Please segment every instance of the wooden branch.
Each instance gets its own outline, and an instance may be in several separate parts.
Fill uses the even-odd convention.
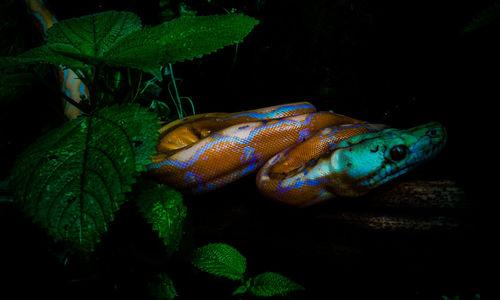
[[[363,197],[358,206],[361,205],[361,209],[349,208],[345,210],[329,211],[319,214],[319,218],[331,222],[351,224],[367,229],[389,231],[417,231],[440,230],[449,230],[458,228],[461,221],[461,211],[470,206],[463,190],[454,181],[444,179],[440,180],[422,180],[398,181],[382,187]]]
[[[258,199],[262,197],[255,193],[245,192],[246,195],[241,195],[241,187],[237,188],[240,195],[235,199],[236,192],[229,189],[223,194],[218,194],[202,201],[196,197],[191,200],[196,203],[192,208],[193,218],[198,223],[197,230],[203,235],[220,237],[222,239],[238,236],[244,239],[250,235],[255,236],[255,228],[249,228],[249,224],[258,222],[258,228],[271,228],[275,226],[296,226],[301,223],[301,230],[314,231],[318,228],[333,228],[337,226],[350,226],[371,230],[394,231],[406,231],[454,230],[460,226],[464,212],[470,206],[464,192],[456,182],[449,180],[419,180],[397,181],[377,189],[362,197],[333,199],[329,201],[310,208],[302,209],[284,206]],[[232,199],[223,200],[227,197]]]
[[[378,204],[386,207],[409,208],[464,208],[468,205],[464,191],[460,188],[456,182],[445,179],[439,180],[422,180],[400,181],[380,187],[372,192],[371,196],[373,204]]]

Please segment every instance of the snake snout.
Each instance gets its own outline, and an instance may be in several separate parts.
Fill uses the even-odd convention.
[[[429,122],[429,123],[418,126],[408,130],[419,140],[413,145],[413,151],[421,154],[421,156],[416,156],[421,160],[427,160],[435,156],[439,153],[446,143],[447,139],[447,133],[445,127],[441,123],[435,122]]]
[[[435,139],[444,140],[445,142],[447,135],[447,133],[445,128],[441,123],[435,122],[431,122],[424,125],[422,126],[427,127],[427,130],[425,134],[429,137]]]

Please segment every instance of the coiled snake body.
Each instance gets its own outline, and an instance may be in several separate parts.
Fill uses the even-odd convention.
[[[259,169],[257,176],[257,186],[264,195],[275,200],[298,206],[307,206],[337,196],[354,196],[363,194],[375,187],[410,170],[419,164],[435,156],[445,144],[446,132],[439,123],[430,123],[405,130],[393,129],[381,124],[372,124],[330,112],[316,112],[315,107],[306,101],[269,107],[237,113],[211,113],[193,116],[178,120],[166,125],[160,130],[161,138],[148,172],[158,181],[190,193],[202,193],[223,186]],[[76,102],[89,99],[88,89],[73,71],[60,66],[58,69],[62,91]],[[25,0],[28,10],[33,16],[43,38],[47,37],[47,31],[57,20],[41,0]],[[66,116],[71,119],[76,118],[81,112],[63,99]]]
[[[404,130],[395,129],[379,124],[372,124],[330,112],[317,112],[312,104],[305,102],[298,102],[236,113],[211,113],[192,116],[169,123],[160,130],[161,138],[157,148],[158,153],[153,156],[153,162],[148,168],[149,172],[156,180],[188,193],[198,194],[223,186],[259,169],[256,182],[263,195],[278,201],[297,206],[308,206],[338,196],[353,196],[362,195],[377,186],[407,172],[419,164],[435,156],[445,144],[446,134],[444,127],[434,122]]]

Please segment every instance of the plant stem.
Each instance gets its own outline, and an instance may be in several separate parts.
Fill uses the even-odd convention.
[[[175,95],[175,99],[174,97],[173,101],[176,107],[179,118],[183,118],[182,105],[181,107],[180,97],[177,89],[176,82],[175,78],[173,74],[172,64],[168,64],[169,71],[171,76],[172,83],[174,87]]]
[[[83,105],[78,102],[65,94],[61,91],[55,88],[52,84],[48,83],[45,79],[40,76],[35,72],[36,74],[41,83],[52,91],[61,96],[72,105],[74,106],[81,111],[82,114],[88,114],[88,110],[87,112],[86,109],[84,109]]]

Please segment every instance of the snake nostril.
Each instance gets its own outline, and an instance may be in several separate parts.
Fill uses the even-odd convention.
[[[427,134],[428,135],[432,136],[436,136],[438,133],[437,129],[432,129],[428,131]]]

